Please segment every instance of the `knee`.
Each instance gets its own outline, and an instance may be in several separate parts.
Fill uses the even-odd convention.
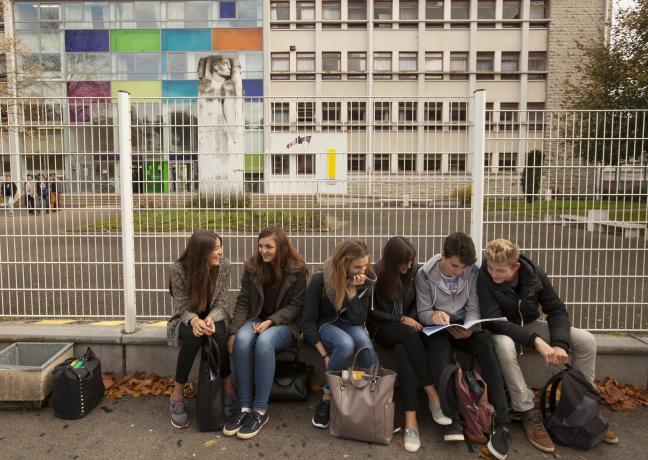
[[[575,352],[579,352],[579,354],[586,354],[596,352],[596,341],[593,335],[588,331],[572,328],[571,339],[573,348]]]
[[[255,334],[244,325],[244,326],[239,329],[236,333],[234,343],[234,350],[238,349],[245,348],[252,346],[255,338]]]
[[[255,349],[257,354],[266,354],[264,353],[274,354],[275,350],[275,345],[274,341],[270,335],[261,333],[258,337],[256,341]]]
[[[517,359],[517,354],[515,342],[509,336],[497,334],[493,334],[491,337],[492,346],[499,361],[510,362]]]
[[[341,354],[345,356],[349,356],[353,353],[355,346],[353,339],[348,335],[345,334],[340,336],[333,346],[334,350]]]

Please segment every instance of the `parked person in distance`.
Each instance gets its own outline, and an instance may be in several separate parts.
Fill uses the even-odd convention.
[[[408,452],[416,452],[421,445],[416,415],[418,395],[417,388],[420,382],[428,398],[428,406],[436,423],[443,425],[450,425],[453,421],[444,415],[441,409],[438,395],[433,384],[434,381],[429,369],[425,348],[421,339],[420,332],[423,327],[417,320],[415,277],[420,266],[416,261],[416,249],[407,239],[397,236],[389,239],[383,249],[382,258],[373,266],[377,276],[374,309],[369,311],[368,329],[376,342],[386,347],[395,348],[398,358],[399,395],[403,403],[405,414],[404,447]]]
[[[476,260],[475,246],[469,235],[456,231],[445,238],[442,252],[428,260],[418,272],[416,278],[417,308],[419,320],[424,326],[456,324],[463,324],[469,321],[480,319],[476,284],[478,269],[474,264]],[[424,337],[428,352],[430,367],[437,386],[443,369],[449,364],[452,350],[460,350],[475,357],[488,388],[489,399],[495,410],[493,429],[487,446],[492,455],[501,460],[507,458],[510,441],[508,426],[509,418],[502,377],[492,343],[486,333],[480,330],[451,327]],[[459,416],[454,382],[451,378],[446,397],[452,413],[447,414],[453,421],[447,428],[443,440],[450,441],[463,441],[464,437],[462,424]]]
[[[26,180],[24,184],[24,190],[25,204],[28,210],[28,214],[33,215],[35,212],[35,200],[34,196],[35,190],[35,184],[33,180],[33,176],[28,173]]]
[[[40,174],[37,176],[38,182],[36,186],[38,202],[38,209],[37,213],[39,214],[42,212],[49,213],[49,185],[44,174]]]
[[[590,332],[571,327],[567,310],[544,271],[526,256],[520,254],[519,248],[509,240],[497,239],[488,243],[485,249],[485,260],[479,271],[477,286],[481,313],[484,318],[506,317],[508,321],[485,323],[487,328],[493,332],[492,339],[510,397],[512,410],[521,414],[526,434],[532,445],[545,452],[553,452],[555,447],[543,424],[543,419],[539,409],[535,407],[533,391],[527,386],[517,359],[517,344],[522,354],[524,348],[535,349],[549,366],[564,364],[571,358],[572,366],[583,373],[590,382],[594,383],[596,355],[596,341]],[[618,443],[618,437],[609,430],[603,441],[612,444]],[[540,307],[547,320],[540,320]]]
[[[193,233],[183,254],[171,267],[169,290],[173,300],[173,314],[167,325],[167,338],[170,346],[180,346],[177,362],[174,391],[171,397],[171,425],[181,429],[189,426],[188,416],[184,400],[184,388],[196,355],[201,348],[205,337],[212,336],[216,339],[220,352],[220,370],[226,395],[233,395],[234,391],[230,376],[230,363],[227,351],[227,327],[229,322],[228,299],[229,278],[231,270],[230,262],[223,255],[222,238],[214,232],[206,230],[200,230]]]
[[[50,207],[52,209],[60,210],[62,207],[62,186],[60,182],[59,182],[55,173],[50,173],[49,177]],[[57,212],[56,210],[51,212]]]
[[[3,191],[5,203],[5,209],[7,209],[9,215],[14,215],[14,207],[15,199],[17,195],[17,188],[16,183],[12,181],[10,174],[5,174],[4,178],[3,187]]]
[[[362,367],[369,368],[373,362],[373,345],[364,326],[370,306],[370,299],[373,295],[372,282],[376,278],[371,270],[369,252],[365,243],[359,240],[347,239],[336,246],[330,259],[324,262],[322,272],[314,274],[308,286],[301,325],[305,341],[313,345],[324,360],[325,368],[330,371],[339,371],[345,368],[354,351],[364,347],[371,349],[360,352],[359,363]],[[315,427],[323,429],[328,428],[330,415],[330,390],[325,383],[321,401],[316,409],[312,422]]]
[[[241,439],[252,439],[270,419],[267,410],[275,372],[275,352],[284,350],[295,344],[299,335],[298,322],[303,306],[308,274],[304,259],[293,246],[281,227],[273,226],[262,230],[258,237],[256,251],[245,263],[240,292],[237,299],[228,343],[230,352],[233,353],[236,382],[239,398],[239,408],[225,425],[223,432],[226,436],[236,436]]]

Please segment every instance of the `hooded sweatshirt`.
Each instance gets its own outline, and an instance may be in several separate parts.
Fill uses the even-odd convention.
[[[433,326],[432,316],[435,311],[442,311],[448,314],[450,318],[450,323],[460,324],[481,318],[480,313],[476,287],[478,268],[475,264],[470,267],[459,277],[457,291],[453,293],[449,291],[443,279],[439,266],[441,255],[436,255],[426,262],[416,275],[416,290],[418,319],[425,326]]]

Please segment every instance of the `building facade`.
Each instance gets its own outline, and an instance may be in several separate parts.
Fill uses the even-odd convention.
[[[490,172],[519,174],[530,150],[541,149],[546,110],[560,109],[564,96],[566,78],[573,77],[574,65],[582,55],[576,42],[589,43],[604,40],[612,1],[579,2],[564,0],[375,0],[272,0],[265,17],[267,96],[271,97],[268,114],[274,131],[309,131],[314,119],[327,131],[347,132],[349,173],[463,174],[471,169],[470,147],[465,132],[471,120],[469,98],[476,90],[485,89],[487,94],[487,136],[491,137],[486,154],[486,162]],[[301,174],[298,162],[294,171],[287,171],[278,158],[269,172],[298,178]]]
[[[565,83],[580,55],[575,42],[604,40],[612,5],[611,0],[580,2],[573,0],[359,0],[103,1],[40,2],[15,0],[4,23],[27,48],[27,56],[18,56],[17,69],[39,68],[39,75],[21,74],[29,83],[20,87],[18,97],[70,98],[68,110],[55,103],[22,110],[24,122],[42,125],[38,135],[20,137],[21,173],[54,172],[79,184],[78,191],[116,191],[117,182],[115,122],[99,102],[127,89],[134,99],[133,121],[134,177],[145,184],[138,192],[195,191],[197,146],[195,100],[198,93],[197,65],[200,57],[223,53],[240,61],[246,102],[245,178],[255,183],[247,190],[277,193],[293,191],[272,186],[272,181],[336,179],[352,174],[467,174],[471,167],[469,136],[471,95],[480,88],[487,91],[487,131],[496,141],[485,158],[492,172],[518,174],[529,150],[539,148],[545,110],[560,109]],[[7,165],[11,148],[4,146],[3,164]]]

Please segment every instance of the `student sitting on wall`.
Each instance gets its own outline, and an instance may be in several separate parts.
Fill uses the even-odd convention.
[[[321,273],[314,274],[308,286],[301,325],[305,341],[313,345],[324,361],[325,368],[330,371],[339,371],[345,368],[349,359],[358,348],[367,347],[373,350],[373,346],[364,326],[368,312],[372,293],[371,280],[375,280],[370,268],[369,252],[364,242],[353,239],[340,242],[335,248],[332,257],[325,262]],[[315,427],[323,429],[328,428],[330,415],[330,390],[325,383],[321,401],[316,409],[312,422]],[[367,368],[373,363],[373,353],[365,349],[359,356],[360,366]]]
[[[428,406],[436,423],[443,425],[450,425],[453,421],[444,415],[441,409],[438,395],[433,384],[433,378],[429,368],[425,348],[419,334],[423,327],[417,320],[415,282],[415,277],[420,266],[416,261],[416,250],[410,242],[403,237],[397,236],[389,239],[383,250],[382,257],[374,266],[377,277],[374,309],[369,311],[368,327],[374,340],[383,346],[395,348],[398,356],[399,392],[405,412],[404,448],[409,452],[416,452],[421,445],[416,416],[416,411],[418,399],[417,388],[420,383],[428,397]]]
[[[177,362],[174,391],[171,397],[171,424],[175,427],[181,429],[189,426],[188,416],[184,400],[184,388],[196,355],[201,348],[204,336],[214,336],[221,351],[220,370],[226,393],[232,395],[234,390],[231,382],[229,358],[227,354],[226,330],[229,319],[227,302],[231,267],[229,261],[223,257],[222,237],[211,231],[201,230],[193,233],[183,254],[171,267],[169,291],[173,299],[173,315],[167,325],[167,337],[170,346],[180,346]]]
[[[478,299],[476,289],[476,281],[478,269],[474,264],[476,260],[476,252],[471,237],[464,233],[458,232],[451,234],[445,239],[442,252],[428,260],[418,272],[416,277],[417,309],[419,320],[424,326],[459,324],[480,319]],[[489,399],[495,410],[493,429],[487,447],[496,458],[503,460],[507,458],[510,441],[508,428],[509,418],[502,377],[492,344],[488,336],[482,331],[455,327],[450,327],[423,338],[428,351],[430,369],[438,386],[443,369],[450,364],[451,350],[457,349],[475,357],[488,388]],[[446,413],[452,420],[444,435],[445,441],[463,441],[464,437],[462,424],[459,415],[454,380],[451,379],[445,396],[452,413]]]
[[[256,251],[245,263],[240,292],[237,299],[228,344],[233,357],[239,401],[239,408],[222,429],[225,436],[236,436],[241,439],[254,438],[269,419],[267,408],[275,372],[275,352],[286,349],[294,345],[299,334],[298,321],[303,306],[308,272],[303,258],[292,245],[282,228],[273,226],[262,230],[258,237]]]
[[[526,434],[532,445],[545,452],[553,452],[555,447],[544,426],[540,410],[535,407],[533,391],[528,388],[518,362],[516,345],[533,349],[540,353],[547,365],[565,364],[570,357],[574,368],[580,370],[593,385],[596,357],[596,343],[591,333],[571,326],[565,305],[556,292],[544,271],[521,253],[516,245],[505,239],[497,239],[488,243],[485,249],[485,261],[480,268],[477,284],[481,314],[485,318],[506,317],[509,321],[487,323],[487,328],[493,332],[492,339],[510,397],[513,411],[521,413]],[[603,441],[612,444],[618,443],[618,437],[609,430]],[[540,320],[540,305],[548,321]]]

